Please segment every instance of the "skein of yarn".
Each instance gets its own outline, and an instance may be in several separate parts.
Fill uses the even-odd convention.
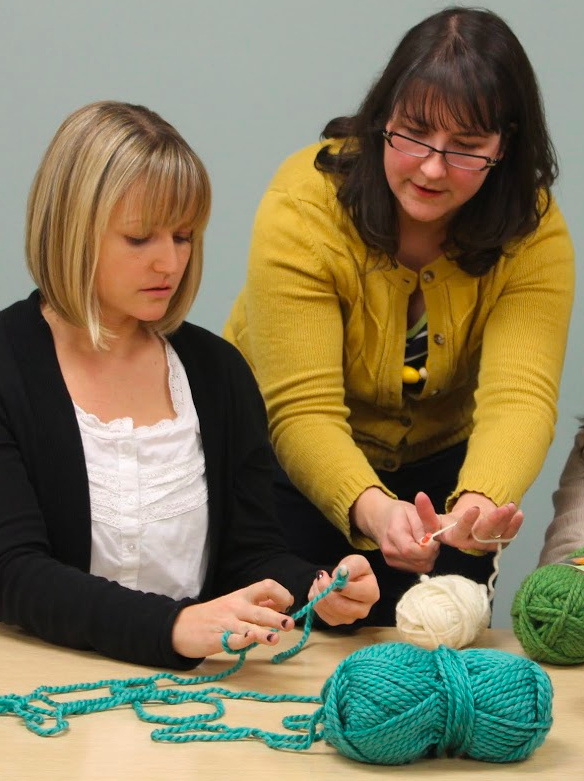
[[[515,596],[511,613],[514,632],[528,656],[536,660],[561,665],[584,664],[584,571],[577,564],[559,563],[546,565],[536,570],[525,578]],[[571,559],[584,558],[584,547],[573,553]]]
[[[458,575],[449,575],[433,577],[422,575],[419,583],[408,590],[399,601],[396,608],[396,625],[401,637],[405,640],[427,649],[436,649],[442,644],[455,649],[459,649],[471,643],[490,624],[491,612],[487,587]]]
[[[534,662],[503,651],[479,649],[456,651],[443,646],[432,652],[410,645],[397,643],[374,645],[355,652],[344,661],[327,681],[322,691],[323,708],[315,715],[324,725],[324,738],[344,755],[362,762],[394,765],[408,763],[421,758],[448,755],[501,763],[525,759],[542,744],[551,726],[552,686],[547,674]]]

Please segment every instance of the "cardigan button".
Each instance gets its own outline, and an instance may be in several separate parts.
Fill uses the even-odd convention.
[[[399,420],[400,424],[404,427],[408,427],[407,428],[411,427],[412,423],[412,421],[410,417],[406,416],[402,416]]]
[[[444,344],[446,340],[444,335],[440,333],[435,333],[433,339],[436,345],[442,345]]]
[[[427,283],[429,283],[433,281],[435,277],[434,272],[430,270],[427,270],[422,273],[422,280]]]

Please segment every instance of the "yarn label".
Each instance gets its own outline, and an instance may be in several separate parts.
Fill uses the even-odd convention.
[[[566,565],[584,572],[584,556],[578,556],[574,557],[570,557],[558,563]]]

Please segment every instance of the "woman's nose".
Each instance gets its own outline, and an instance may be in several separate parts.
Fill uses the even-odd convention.
[[[180,266],[179,248],[176,243],[171,232],[161,235],[156,243],[155,250],[155,255],[153,261],[153,266],[155,270],[163,273],[170,274],[176,272]]]
[[[427,157],[423,159],[420,166],[420,170],[429,178],[441,178],[445,176],[448,170],[448,166],[443,154],[437,151],[432,151]]]

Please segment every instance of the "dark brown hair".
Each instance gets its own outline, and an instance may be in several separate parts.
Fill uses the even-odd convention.
[[[504,154],[498,165],[490,171],[479,191],[461,207],[449,224],[443,251],[465,271],[476,276],[484,275],[510,244],[534,231],[549,207],[550,189],[558,174],[556,155],[548,133],[543,106],[535,74],[523,47],[506,23],[491,11],[461,7],[449,7],[419,23],[404,35],[379,80],[373,85],[355,116],[334,118],[325,127],[321,137],[346,140],[337,154],[327,144],[316,154],[315,167],[339,178],[338,199],[350,215],[364,243],[377,254],[387,255],[394,266],[399,244],[399,228],[396,201],[388,185],[383,166],[383,130],[394,113],[400,112],[425,125],[446,129],[454,123],[466,129],[502,134]]]

